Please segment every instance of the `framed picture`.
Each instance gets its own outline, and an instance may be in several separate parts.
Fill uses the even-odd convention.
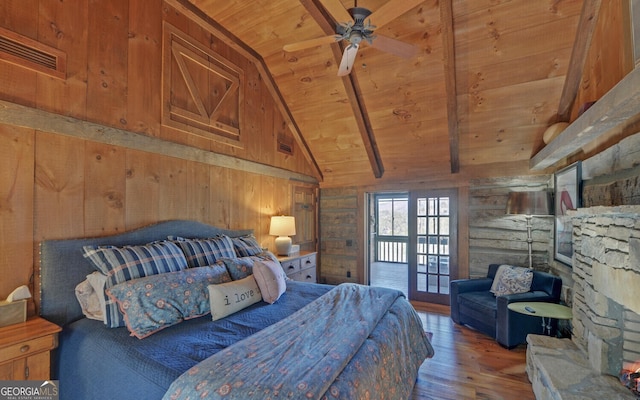
[[[572,245],[572,236],[573,226],[570,218],[567,214],[567,210],[574,210],[581,206],[581,163],[577,162],[556,172],[554,176],[555,229],[554,252],[554,258],[559,261],[570,266],[572,265],[573,246]]]

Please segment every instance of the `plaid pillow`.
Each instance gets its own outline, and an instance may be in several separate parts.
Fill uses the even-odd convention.
[[[256,238],[252,235],[248,235],[246,236],[236,237],[232,239],[233,244],[238,257],[247,257],[257,255],[263,252],[263,251]]]
[[[187,262],[180,248],[170,241],[161,241],[139,246],[126,246],[122,247],[108,246],[83,246],[84,256],[101,272],[107,277],[106,284],[107,289],[124,282],[134,279],[158,274],[183,270],[187,268]],[[110,327],[117,327],[124,326],[124,319],[117,306],[105,293],[101,294],[105,297],[106,308],[105,324]]]
[[[186,258],[188,264],[190,268],[214,265],[216,261],[222,258],[235,258],[236,254],[234,248],[233,243],[228,236],[218,236],[218,237],[206,239],[187,239],[180,237],[169,237],[169,239],[174,240],[177,245],[181,248]]]

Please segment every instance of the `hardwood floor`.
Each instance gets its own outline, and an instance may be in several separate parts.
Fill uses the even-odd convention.
[[[432,344],[435,350],[435,355],[421,366],[418,379],[412,395],[412,400],[459,400],[463,399],[480,400],[531,400],[536,399],[525,371],[526,363],[526,345],[522,345],[510,350],[501,347],[495,340],[469,328],[454,324],[450,317],[449,306],[415,302],[413,304],[422,320],[425,330],[433,333]],[[397,288],[407,294],[408,268],[407,264],[376,262],[371,264],[370,273],[370,285]]]
[[[449,307],[433,304],[413,303],[423,322],[425,330],[433,333],[432,344],[435,350],[435,355],[421,366],[418,379],[411,399],[416,400],[435,399],[439,400],[482,399],[501,400],[523,400],[536,399],[525,371],[526,361],[526,345],[522,345],[510,350],[503,348],[492,339],[467,327],[462,327],[453,323],[449,316]]]

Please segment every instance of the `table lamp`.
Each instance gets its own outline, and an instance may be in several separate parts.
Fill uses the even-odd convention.
[[[292,236],[296,234],[295,223],[295,218],[292,216],[272,216],[271,221],[269,235],[279,236],[275,239],[275,243],[277,255],[289,255],[292,245],[292,239],[288,236]]]
[[[528,253],[529,268],[532,268],[532,243],[533,241],[531,231],[532,226],[531,221],[532,216],[546,216],[551,215],[552,205],[552,197],[550,192],[546,191],[527,191],[525,192],[510,192],[507,203],[506,214],[514,214],[525,215],[527,223],[527,231]]]

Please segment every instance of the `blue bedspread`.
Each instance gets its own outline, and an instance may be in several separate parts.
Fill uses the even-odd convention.
[[[54,362],[54,378],[60,379],[60,399],[120,400],[161,399],[173,381],[184,372],[201,361],[232,344],[247,337],[295,312],[330,290],[333,286],[290,281],[287,285],[287,292],[273,305],[261,302],[221,320],[212,322],[210,315],[186,321],[161,331],[142,340],[132,337],[126,328],[107,329],[100,321],[82,319],[64,327]]]
[[[415,382],[417,370],[424,359],[432,355],[433,350],[413,309],[399,291],[343,283],[291,316],[212,356],[187,371],[173,383],[164,398],[168,400],[203,398],[212,399],[220,398],[233,399],[300,398],[310,399],[333,398],[407,398]]]

